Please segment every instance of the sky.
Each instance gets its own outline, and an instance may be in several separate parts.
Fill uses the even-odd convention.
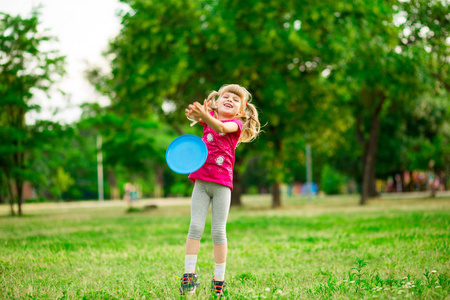
[[[101,53],[106,50],[110,39],[117,35],[121,29],[120,19],[117,15],[120,10],[126,10],[127,6],[117,0],[0,0],[0,12],[16,15],[20,14],[23,18],[29,16],[33,7],[41,5],[41,27],[49,30],[50,35],[57,37],[59,41],[52,44],[52,49],[57,49],[61,54],[66,56],[66,74],[63,80],[55,86],[65,92],[65,96],[53,91],[49,98],[42,94],[38,94],[33,98],[33,102],[41,106],[41,111],[27,114],[26,119],[28,124],[34,123],[35,119],[42,119],[56,121],[67,124],[77,121],[81,115],[80,104],[87,102],[96,102],[106,106],[110,101],[105,97],[99,95],[84,77],[83,72],[90,66],[100,66],[106,69],[108,65]]]

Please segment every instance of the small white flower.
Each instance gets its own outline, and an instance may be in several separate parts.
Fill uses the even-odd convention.
[[[437,271],[435,270],[433,270],[429,273],[434,274],[432,273],[437,273]]]
[[[266,287],[265,290],[266,292],[270,292],[270,288]]]
[[[355,283],[355,281],[350,281],[350,283]]]
[[[208,142],[212,142],[213,140],[213,135],[210,133],[208,133],[207,136],[207,140]]]
[[[216,158],[216,162],[218,165],[222,165],[224,161],[224,157],[220,156]]]
[[[278,294],[282,294],[283,293],[282,290],[278,289],[277,292]]]

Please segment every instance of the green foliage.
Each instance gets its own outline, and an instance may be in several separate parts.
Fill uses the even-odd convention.
[[[339,194],[343,192],[343,186],[346,182],[347,178],[343,175],[328,165],[324,165],[321,171],[320,190],[324,191],[327,194]]]
[[[2,60],[0,67],[0,138],[2,142],[0,148],[0,163],[2,167],[1,171],[6,180],[11,182],[9,189],[9,197],[13,197],[12,186],[18,190],[16,203],[20,206],[17,213],[21,214],[22,190],[24,181],[37,182],[39,175],[31,167],[33,156],[39,154],[39,147],[42,143],[42,133],[25,124],[25,113],[38,108],[29,102],[37,90],[48,92],[54,82],[64,74],[64,57],[59,55],[57,51],[53,50],[45,51],[41,49],[55,40],[39,27],[39,14],[37,10],[33,10],[29,18],[0,13],[0,56]],[[11,204],[11,212],[14,212]]]
[[[48,93],[52,85],[63,73],[64,58],[55,51],[45,51],[45,44],[54,40],[39,28],[39,13],[35,9],[29,19],[0,14],[0,52],[2,59],[0,78],[0,194],[3,199],[12,197],[10,180],[20,187],[26,179],[34,184],[40,197],[49,198],[52,193],[66,199],[87,199],[97,197],[96,137],[102,135],[107,197],[123,188],[124,183],[131,181],[139,183],[145,196],[189,193],[191,186],[186,179],[168,170],[164,158],[166,147],[175,136],[186,133],[200,134],[200,127],[190,128],[183,111],[188,103],[203,99],[209,91],[218,89],[222,84],[234,82],[247,86],[253,94],[253,102],[259,109],[264,131],[258,140],[237,148],[237,168],[243,175],[244,189],[266,189],[275,182],[305,181],[305,144],[311,144],[313,151],[313,176],[329,194],[336,192],[344,174],[362,180],[363,159],[370,147],[377,159],[375,175],[384,177],[404,169],[425,169],[430,159],[436,161],[436,168],[450,172],[448,81],[448,6],[437,0],[391,1],[353,1],[351,5],[345,1],[292,1],[261,3],[251,0],[239,1],[175,0],[163,1],[125,0],[131,9],[122,13],[122,31],[111,43],[107,55],[111,63],[112,74],[103,74],[93,67],[87,74],[92,83],[112,100],[111,106],[85,105],[82,121],[65,128],[51,122],[41,122],[28,126],[25,122],[25,113],[38,108],[29,102],[36,88]],[[379,120],[379,134],[371,145],[367,144],[371,135],[376,113]]]
[[[51,188],[52,193],[57,199],[61,199],[61,195],[69,189],[73,185],[75,181],[74,180],[70,175],[70,174],[66,173],[62,167],[58,167],[56,171],[56,173],[54,177],[52,177],[53,184]]]
[[[103,108],[85,105],[84,112],[82,120],[78,123],[78,127],[85,131],[86,135],[93,139],[100,133],[102,137],[102,143],[103,161],[105,168],[109,170],[108,184],[112,187],[121,186],[130,181],[139,182],[144,188],[144,196],[155,195],[157,187],[167,189],[165,193],[167,196],[170,186],[166,186],[162,181],[163,173],[166,168],[165,157],[165,152],[169,144],[176,136],[175,130],[168,125],[157,115],[151,114],[146,117],[135,118],[131,115],[123,115],[111,108]]]
[[[170,195],[177,196],[181,196],[185,197],[189,196],[192,192],[192,186],[188,186],[185,182],[177,182],[171,186],[169,191]]]
[[[426,50],[429,45],[439,42],[439,56],[444,58],[442,45],[446,30],[433,37],[400,39],[410,25],[416,26],[411,36],[421,34],[416,30],[428,24],[436,31],[435,20],[447,25],[442,5],[437,0],[426,5],[419,1],[408,2],[386,1],[355,1],[350,5],[344,1],[271,2],[264,5],[250,1],[152,1],[123,1],[130,5],[130,11],[122,15],[123,30],[112,42],[108,54],[111,58],[112,76],[107,76],[94,69],[90,71],[90,78],[98,88],[112,99],[112,110],[122,116],[131,115],[137,118],[146,118],[151,114],[158,115],[158,121],[167,124],[179,134],[186,131],[187,122],[182,109],[190,102],[203,99],[210,90],[217,89],[224,83],[236,82],[248,86],[253,95],[253,102],[261,112],[261,122],[266,125],[260,139],[250,145],[244,145],[236,150],[242,162],[261,154],[268,182],[304,180],[304,158],[299,150],[308,142],[315,151],[314,179],[319,179],[321,166],[333,160],[333,167],[358,179],[362,177],[362,158],[369,149],[376,152],[378,148],[378,129],[372,132],[373,116],[380,118],[383,132],[386,120],[395,120],[389,110],[401,106],[408,107],[422,99],[421,94],[435,90],[436,77],[430,68],[435,60],[434,52]],[[378,174],[386,174],[393,169],[395,156],[385,155],[399,139],[394,139],[379,151],[384,164]],[[400,136],[410,133],[402,130],[405,120],[409,116],[407,112],[393,130]],[[402,9],[409,12],[404,23],[396,24]],[[362,144],[357,146],[356,132]],[[369,147],[370,135],[374,138]],[[445,72],[439,72],[441,78]]]

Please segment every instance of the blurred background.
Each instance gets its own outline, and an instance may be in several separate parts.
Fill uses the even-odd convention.
[[[237,147],[232,205],[241,205],[241,194],[271,194],[272,207],[283,206],[281,195],[305,195],[358,194],[362,204],[385,193],[423,193],[434,196],[449,189],[450,156],[449,45],[450,11],[446,0],[375,1],[371,0],[339,1],[172,0],[162,1],[7,1],[0,2],[0,202],[9,206],[12,214],[22,214],[21,203],[92,200],[109,201],[190,196],[193,186],[187,176],[175,174],[165,164],[165,151],[171,140],[182,134],[203,134],[200,126],[191,127],[184,115],[184,108],[194,101],[200,101],[223,84],[236,83],[247,87],[253,96],[252,102],[259,110],[263,132],[257,140]]]

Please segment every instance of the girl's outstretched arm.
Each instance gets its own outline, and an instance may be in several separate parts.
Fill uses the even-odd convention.
[[[230,133],[238,131],[240,129],[236,123],[232,122],[223,123],[219,120],[215,118],[210,114],[208,110],[208,105],[211,103],[205,100],[203,106],[198,102],[192,103],[194,104],[189,105],[188,109],[186,109],[186,116],[195,120],[201,120],[207,124],[215,131],[218,133]]]

